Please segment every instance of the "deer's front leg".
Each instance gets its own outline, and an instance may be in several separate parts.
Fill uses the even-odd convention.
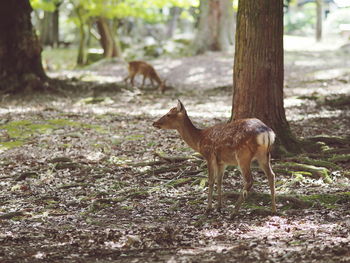
[[[215,162],[209,160],[208,162],[207,160],[208,172],[208,204],[206,212],[207,214],[211,212],[212,208],[212,201],[214,185],[217,170],[217,166]]]
[[[218,196],[217,211],[220,212],[222,207],[222,182],[224,174],[225,168],[225,166],[224,165],[220,165],[218,166],[217,177],[217,192]]]

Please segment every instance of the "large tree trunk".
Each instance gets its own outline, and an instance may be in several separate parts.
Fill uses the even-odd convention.
[[[114,35],[106,18],[102,17],[99,17],[96,22],[99,34],[100,34],[100,41],[101,45],[104,50],[104,57],[108,58],[113,57],[120,57],[121,55],[121,51],[114,38]]]
[[[291,132],[285,114],[283,102],[283,82],[284,78],[283,57],[283,0],[240,0],[238,8],[236,35],[233,95],[233,102],[232,113],[233,119],[237,119],[255,117],[260,119],[273,129],[276,132],[278,140],[289,151],[299,151],[300,149],[298,144]]]
[[[14,93],[24,90],[37,90],[43,88],[47,77],[43,69],[41,59],[41,48],[40,43],[33,29],[31,22],[31,13],[32,9],[28,0],[14,0],[10,1],[0,1],[0,93],[9,92]]]
[[[232,0],[200,0],[200,16],[198,32],[196,36],[193,44],[195,53],[202,53],[206,51],[225,51],[228,49],[232,36],[230,35],[234,34],[233,27],[234,24]]]

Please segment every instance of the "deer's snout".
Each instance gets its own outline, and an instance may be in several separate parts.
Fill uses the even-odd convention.
[[[153,127],[159,128],[160,130],[161,126],[158,122],[155,122],[151,125],[153,125]]]

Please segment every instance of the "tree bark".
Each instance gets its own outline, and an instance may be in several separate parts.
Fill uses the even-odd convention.
[[[195,54],[203,53],[206,51],[226,51],[228,48],[232,38],[231,34],[234,34],[233,27],[234,23],[233,16],[233,11],[232,0],[200,0],[200,12],[199,25],[198,32],[193,43]]]
[[[283,0],[240,0],[238,6],[234,69],[232,119],[237,119],[254,117],[260,119],[274,130],[277,135],[277,140],[281,144],[289,151],[295,152],[300,151],[300,147],[290,130],[289,125],[286,119],[283,101],[283,82],[284,78],[283,57]]]
[[[41,48],[40,43],[31,24],[31,15],[32,9],[28,0],[13,0],[11,1],[0,1],[0,92],[5,93],[16,93],[23,90],[38,90],[44,88],[47,77],[43,69],[41,58]]]

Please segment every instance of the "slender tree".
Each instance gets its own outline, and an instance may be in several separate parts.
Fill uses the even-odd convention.
[[[323,13],[323,0],[316,0],[316,39],[318,42],[322,40],[322,31]]]
[[[40,43],[33,29],[31,22],[31,15],[32,9],[28,0],[12,0],[10,1],[0,1],[0,92],[10,92],[14,93],[24,89],[29,90],[35,90],[43,88],[47,77],[43,69],[41,59],[41,48]]]
[[[200,0],[200,15],[199,22],[198,31],[193,44],[194,49],[196,53],[202,53],[209,50],[212,51],[223,51],[227,50],[232,39],[233,29],[234,24],[233,13],[233,7],[232,0]]]
[[[299,151],[300,147],[292,133],[286,118],[283,101],[284,62],[283,53],[283,0],[240,0],[238,6],[234,66],[232,119],[237,119],[253,117],[259,118],[269,126],[276,132],[278,141],[289,151]]]

